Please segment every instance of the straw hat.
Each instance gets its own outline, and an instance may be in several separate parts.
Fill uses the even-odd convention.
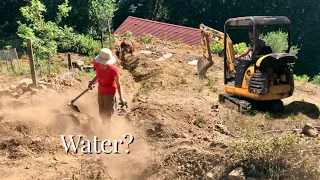
[[[116,58],[112,55],[112,51],[111,50],[107,48],[102,48],[104,49],[101,49],[98,56],[96,56],[95,60],[99,63],[105,65],[110,64],[114,64],[116,62]]]

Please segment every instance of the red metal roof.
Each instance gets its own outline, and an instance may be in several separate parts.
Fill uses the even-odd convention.
[[[201,43],[202,36],[201,35],[200,29],[188,27],[172,24],[155,21],[129,16],[128,16],[122,24],[118,27],[114,33],[114,35],[119,35],[129,31],[130,32],[135,36],[139,36],[147,34],[150,34],[161,39],[163,39],[171,41],[178,40],[186,44],[193,45],[200,45]]]

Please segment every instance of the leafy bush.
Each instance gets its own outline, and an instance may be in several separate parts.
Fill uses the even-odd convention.
[[[18,22],[19,27],[17,32],[18,36],[24,40],[28,37],[32,38],[33,44],[32,43],[35,56],[37,71],[44,72],[43,68],[44,66],[42,60],[48,60],[52,58],[57,52],[75,52],[86,55],[92,56],[96,54],[99,50],[99,43],[94,40],[88,36],[81,34],[76,34],[72,28],[67,26],[61,27],[58,26],[62,18],[67,16],[69,11],[71,10],[71,7],[68,7],[68,0],[64,0],[64,3],[58,6],[59,11],[57,12],[56,22],[46,21],[43,14],[46,12],[46,7],[38,0],[31,0],[31,4],[20,8],[20,10],[27,23]],[[24,41],[22,46],[26,47],[26,42]]]
[[[245,42],[242,42],[238,44],[234,44],[233,46],[235,54],[240,54],[247,49],[247,46]]]
[[[269,32],[265,34],[261,34],[259,38],[263,40],[267,43],[265,44],[269,46],[272,48],[273,52],[277,52],[279,53],[284,52],[288,49],[288,45],[287,41],[288,33],[284,32],[283,32],[280,30],[279,30],[275,32]],[[297,55],[299,50],[301,49],[294,45],[291,47],[289,52],[296,56]]]
[[[148,34],[147,34],[143,36],[142,39],[145,44],[147,44],[151,42],[154,38],[152,35]]]
[[[311,83],[320,85],[320,72],[319,74],[313,77],[311,81]]]
[[[305,74],[304,74],[300,76],[296,75],[294,75],[294,80],[305,82],[308,82],[309,81],[309,77]]]
[[[310,151],[303,151],[308,148],[308,143],[305,138],[300,138],[295,134],[267,139],[262,137],[256,137],[247,141],[241,142],[234,145],[228,150],[229,158],[229,163],[231,166],[242,167],[244,168],[246,176],[262,179],[316,179],[319,177],[320,173],[317,167],[317,160]]]
[[[210,49],[211,53],[218,54],[220,56],[223,52],[223,45],[222,45],[218,43],[213,43],[210,47]]]

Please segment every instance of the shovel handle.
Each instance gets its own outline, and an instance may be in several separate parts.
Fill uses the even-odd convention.
[[[73,103],[84,94],[88,91],[89,91],[89,88],[88,88],[84,91],[74,99],[70,102]]]

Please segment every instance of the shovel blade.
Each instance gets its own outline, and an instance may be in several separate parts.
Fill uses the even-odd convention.
[[[79,108],[75,105],[69,102],[68,105],[69,106],[75,111],[78,112],[80,112]]]

